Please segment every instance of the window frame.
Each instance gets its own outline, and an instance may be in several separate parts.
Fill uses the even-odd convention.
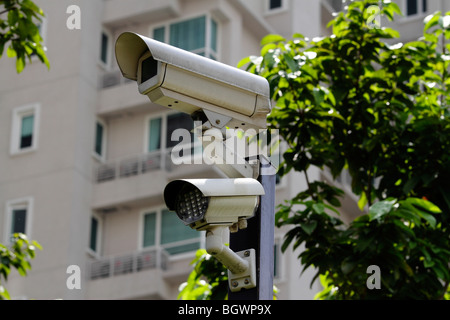
[[[151,249],[155,249],[159,250],[164,249],[168,244],[161,244],[162,234],[162,216],[165,210],[169,210],[164,206],[154,206],[141,210],[139,215],[138,246],[138,251],[143,251]],[[144,228],[145,216],[148,214],[155,214],[155,244],[150,246],[144,246],[143,242],[144,238]],[[204,248],[204,240],[203,231],[197,232],[199,237],[195,237],[184,240],[178,241],[176,242],[190,241],[194,244],[197,240],[199,244],[199,248]],[[192,255],[196,250],[173,254],[169,254],[169,259],[174,260],[183,259]]]
[[[203,48],[192,51],[190,52],[197,53],[202,50],[204,50],[204,57],[209,58],[212,56],[213,60],[220,61],[220,27],[219,20],[214,17],[210,12],[206,12],[204,13],[184,16],[181,18],[173,19],[165,21],[163,24],[157,24],[150,27],[149,30],[150,38],[153,38],[154,31],[158,29],[164,28],[164,43],[170,44],[170,27],[171,25],[192,20],[203,17],[205,17],[206,21],[205,40],[205,47]],[[212,41],[212,21],[214,21],[216,25],[216,50],[213,49]]]
[[[158,113],[153,113],[145,117],[145,131],[144,144],[143,148],[144,154],[147,154],[170,151],[171,148],[167,146],[168,139],[171,137],[167,137],[168,120],[171,115],[175,115],[183,112],[181,112],[174,110]],[[150,121],[154,119],[159,119],[157,118],[161,118],[161,127],[160,146],[159,150],[149,151],[149,137],[151,130]]]
[[[102,246],[103,232],[103,220],[102,216],[101,216],[95,212],[93,212],[90,217],[89,230],[89,235],[87,249],[88,253],[92,256],[97,258],[101,257],[102,253],[103,245]],[[91,245],[91,237],[92,219],[96,219],[97,220],[97,224],[96,245],[96,250],[93,250],[90,245]]]
[[[100,45],[98,58],[98,62],[101,67],[105,70],[110,70],[111,68],[113,57],[113,44],[112,46],[113,39],[113,35],[110,31],[103,27],[101,28],[100,37]],[[102,50],[103,44],[102,40],[103,34],[106,36],[108,43],[107,41],[106,51],[107,49],[106,56],[106,62],[102,60]]]
[[[173,113],[176,113],[176,111],[170,111],[168,112],[162,112],[154,113],[147,115],[144,119],[145,132],[143,150],[144,154],[159,153],[167,149],[166,147],[167,125],[167,116]],[[159,150],[149,151],[149,145],[150,141],[149,137],[151,130],[150,125],[150,121],[157,118],[161,118],[161,127],[160,146]]]
[[[289,7],[288,2],[287,0],[281,0],[281,7],[271,9],[270,6],[270,1],[272,0],[265,0],[264,4],[265,6],[265,14],[268,15],[276,14],[287,11]]]
[[[10,139],[10,155],[17,155],[35,151],[38,149],[39,140],[40,114],[40,103],[34,103],[32,104],[24,105],[13,109],[12,114],[11,141]],[[23,148],[20,147],[21,134],[22,128],[22,121],[24,117],[31,116],[29,115],[34,115],[33,126],[32,141],[31,146]]]
[[[160,155],[161,157],[160,162],[161,160],[160,167],[162,169],[167,169],[167,157],[175,146],[173,147],[168,147],[167,144],[169,137],[167,137],[168,120],[171,115],[179,114],[183,112],[175,110],[167,111],[149,114],[144,119],[145,134],[144,138],[143,153],[147,155]],[[203,151],[202,146],[200,141],[190,141],[191,153],[185,158],[184,156],[178,159],[183,163],[187,163],[192,164],[202,163],[203,159]],[[149,151],[149,145],[150,141],[149,138],[151,130],[150,120],[161,118],[161,125],[160,148],[157,150]],[[175,145],[177,146],[182,142],[179,142]],[[197,149],[201,147],[201,150]],[[192,124],[195,126],[195,123]]]
[[[31,197],[26,197],[22,198],[14,199],[6,202],[5,210],[4,243],[7,244],[11,244],[11,238],[13,234],[11,233],[12,223],[13,222],[12,215],[14,210],[22,209],[26,209],[25,233],[29,239],[31,237],[32,225],[32,220],[34,203],[34,199]]]
[[[423,0],[415,0],[417,3],[417,13],[409,15],[407,13],[407,5],[408,7],[407,1],[409,0],[403,0],[402,3],[402,12],[404,12],[404,16],[403,19],[409,21],[410,19],[421,18],[427,15],[429,11],[429,7],[430,3],[426,0],[424,1],[427,1],[427,9],[428,10],[424,11],[423,4]]]
[[[101,162],[105,162],[106,160],[107,144],[107,138],[108,128],[106,122],[99,118],[97,118],[95,122],[94,137],[94,141],[92,155],[93,153],[94,158]],[[100,124],[103,128],[103,133],[102,140],[101,144],[102,154],[98,154],[96,150],[97,134],[97,124]]]

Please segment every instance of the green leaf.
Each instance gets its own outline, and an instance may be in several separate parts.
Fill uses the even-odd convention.
[[[392,210],[394,205],[397,201],[396,199],[391,199],[393,200],[384,200],[376,203],[372,205],[369,209],[369,213],[370,221],[375,220],[380,220],[383,216],[387,214]]]
[[[309,235],[311,235],[313,233],[316,228],[318,224],[317,221],[313,220],[306,223],[302,223],[301,225],[301,228]]]
[[[246,57],[239,61],[238,65],[237,63],[237,68],[239,68],[243,67],[243,66],[248,64],[248,63],[252,62],[249,56],[247,57]]]
[[[282,55],[284,56],[283,57],[290,70],[293,72],[295,72],[299,70],[299,66],[297,62],[292,58],[290,54],[286,53]]]
[[[360,198],[357,203],[360,210],[363,211],[365,206],[367,205],[368,201],[364,192],[363,192],[360,197]]]
[[[260,46],[263,47],[268,44],[270,43],[274,43],[283,42],[286,40],[283,36],[275,34],[270,34],[266,36],[261,40]]]
[[[400,8],[397,3],[393,2],[389,2],[389,6],[392,8],[393,12],[397,13],[398,15],[403,16],[403,15]]]
[[[437,25],[440,17],[440,12],[437,12],[439,13],[428,15],[424,20],[424,31],[429,31],[427,30],[434,26]]]
[[[12,58],[17,56],[17,54],[13,47],[11,46],[10,45],[7,49],[7,57]]]
[[[25,61],[23,57],[17,57],[16,62],[16,69],[17,73],[21,73],[24,70],[25,66]]]
[[[312,67],[308,65],[305,65],[301,67],[302,72],[303,72],[309,75],[315,80],[319,79],[318,78],[318,72]]]
[[[321,214],[325,213],[325,205],[322,203],[314,203],[312,206],[312,208],[316,213]]]
[[[273,43],[270,43],[266,45],[261,49],[261,56],[265,56],[267,54],[272,52],[272,56],[273,56],[273,52],[277,47],[277,45]]]
[[[8,23],[10,27],[11,27],[15,26],[19,19],[19,14],[17,9],[14,9],[8,12]]]
[[[406,200],[407,201],[415,206],[430,212],[431,213],[438,214],[442,213],[441,209],[430,201],[424,199],[416,198],[411,197]]]
[[[313,94],[316,105],[320,105],[324,101],[325,95],[324,91],[319,88],[314,88],[313,90]]]
[[[9,294],[7,290],[0,284],[0,300],[9,300],[11,299]]]
[[[431,228],[434,229],[437,222],[435,217],[428,212],[437,213],[441,212],[439,208],[433,204],[425,200],[416,198],[408,198],[400,203],[403,207],[419,217],[423,219],[429,223]]]

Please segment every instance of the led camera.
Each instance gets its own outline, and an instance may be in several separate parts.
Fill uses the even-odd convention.
[[[234,179],[185,179],[172,181],[166,187],[164,191],[164,198],[167,206],[170,210],[175,211],[179,218],[187,225],[196,230],[205,230],[216,225],[230,226],[236,223],[241,219],[247,219],[253,216],[258,206],[260,196],[264,194],[264,189],[260,183],[255,179],[249,178],[238,178]]]

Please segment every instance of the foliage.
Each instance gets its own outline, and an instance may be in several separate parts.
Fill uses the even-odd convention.
[[[450,58],[450,12],[443,16],[438,12],[424,19],[424,35],[419,40],[403,44],[392,44],[399,35],[394,29],[371,26],[370,6],[379,4],[379,0],[352,1],[330,24],[333,35],[310,40],[297,33],[290,41],[278,35],[269,35],[262,40],[261,57],[247,57],[240,62],[239,67],[247,65],[247,70],[265,77],[269,81],[272,97],[276,103],[269,120],[289,146],[279,173],[283,175],[293,170],[304,173],[308,188],[278,208],[276,220],[278,226],[292,226],[285,239],[283,250],[305,244],[305,250],[298,256],[305,267],[314,266],[326,287],[318,297],[332,299],[376,299],[389,298],[440,299],[444,297],[450,281],[450,229],[450,150],[449,83],[448,69]],[[322,181],[310,182],[307,170],[312,166],[329,170],[334,180],[347,170],[352,179],[350,190],[359,197],[358,207],[369,211],[346,226],[339,218],[341,190]],[[366,268],[371,265],[378,265],[381,269],[382,290],[368,290]],[[380,13],[391,20],[401,11],[394,2],[382,1]]]
[[[177,299],[184,300],[226,300],[228,293],[228,283],[227,270],[217,259],[213,258],[203,249],[199,249],[196,253],[196,258],[190,263],[194,265],[193,271],[190,274],[186,282],[180,286],[180,292]]]
[[[12,268],[16,269],[21,276],[26,276],[27,270],[31,269],[30,259],[34,259],[36,248],[42,249],[40,245],[35,241],[31,241],[23,234],[13,234],[11,249],[0,243],[0,300],[9,300],[10,297],[8,292],[2,283],[6,282],[10,273]]]
[[[30,63],[33,56],[37,56],[39,60],[49,68],[49,62],[46,56],[42,37],[41,37],[37,23],[41,22],[44,15],[43,11],[32,0],[4,0],[0,2],[0,59],[6,46],[6,53],[9,58],[16,58],[16,67],[17,73],[21,73],[25,67],[27,57]]]
[[[180,285],[178,299],[183,300],[226,300],[228,297],[228,280],[227,269],[217,259],[213,258],[203,248],[196,251],[196,258],[191,263],[195,267],[188,277],[187,281]],[[274,285],[273,289],[274,295],[274,300],[276,300],[276,296],[278,292],[278,288]]]

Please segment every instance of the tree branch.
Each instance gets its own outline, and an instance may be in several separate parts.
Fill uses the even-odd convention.
[[[2,11],[1,10],[0,15],[3,14],[4,14],[10,11],[14,10],[18,10],[19,9],[15,6],[14,6],[10,8]]]

